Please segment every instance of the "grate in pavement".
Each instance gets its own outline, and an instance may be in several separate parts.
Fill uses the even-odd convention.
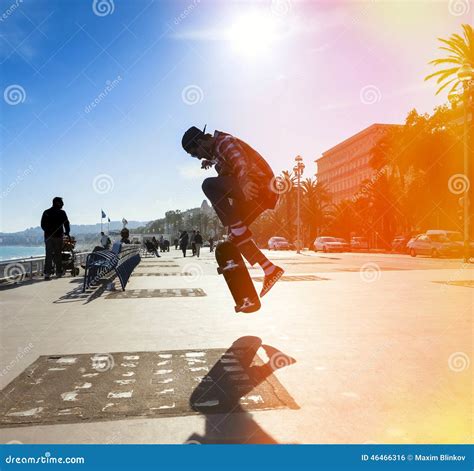
[[[312,261],[309,261],[305,262],[285,262],[282,264],[287,265],[305,265],[322,264],[327,264],[332,263],[334,262]]]
[[[385,267],[381,266],[378,268],[382,271],[401,271],[412,270],[412,268],[392,267]],[[362,267],[357,268],[355,267],[351,268],[347,267],[349,268],[333,268],[333,271],[346,272],[357,272],[361,271]]]
[[[0,427],[29,426],[43,424],[75,423],[143,417],[184,416],[199,413],[225,413],[267,409],[290,408],[295,409],[299,407],[272,373],[271,361],[265,365],[254,351],[249,356],[236,349],[182,350],[151,352],[122,352],[118,353],[41,356],[22,373],[3,389],[0,410]]]
[[[135,272],[131,275],[134,276],[192,276],[193,274],[189,272],[171,272],[167,273],[157,272]]]
[[[138,266],[141,268],[146,268],[150,267],[157,268],[157,267],[162,268],[176,268],[180,266],[177,264],[168,264],[150,263],[143,263]]]
[[[328,280],[328,278],[324,278],[313,275],[283,275],[280,279],[279,281],[317,281]],[[265,278],[261,277],[252,277],[252,280],[259,282],[263,282]]]
[[[438,283],[443,284],[457,286],[465,287],[474,288],[474,280],[449,280],[447,281],[434,281],[434,283]]]
[[[134,299],[139,298],[174,297],[198,297],[207,296],[203,289],[199,288],[171,288],[169,289],[132,289],[124,291],[115,291],[107,295],[104,299],[119,299],[130,298]]]

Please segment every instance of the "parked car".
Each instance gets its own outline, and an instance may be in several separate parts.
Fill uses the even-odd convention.
[[[401,236],[397,236],[392,240],[391,247],[392,252],[399,253],[407,253],[408,250],[407,245],[409,241],[413,239],[408,236],[399,235]]]
[[[367,250],[368,248],[368,240],[364,237],[352,237],[350,243],[351,249],[354,250]]]
[[[275,236],[270,238],[268,242],[268,246],[269,250],[287,250],[291,249],[291,245],[286,238],[277,236]]]
[[[425,233],[428,235],[443,235],[447,237],[450,241],[460,246],[461,247],[460,252],[462,253],[464,250],[464,238],[462,233],[458,231],[442,230],[429,230]],[[474,256],[474,241],[469,241],[470,251],[470,257]]]
[[[453,256],[459,256],[462,251],[462,247],[457,243],[452,241],[443,234],[421,234],[409,243],[409,252],[412,257],[419,255],[428,255],[432,257]]]
[[[342,251],[346,252],[350,252],[351,250],[350,243],[346,240],[342,238],[336,238],[337,241],[341,243],[342,249]]]
[[[314,251],[333,252],[340,252],[344,251],[344,245],[341,241],[334,237],[326,236],[321,237],[317,237],[314,242]]]

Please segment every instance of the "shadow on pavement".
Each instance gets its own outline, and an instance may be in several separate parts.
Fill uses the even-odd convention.
[[[83,286],[83,280],[84,279],[80,278],[76,287],[66,293],[58,299],[52,302],[55,304],[59,304],[75,302],[83,302],[84,305],[100,297],[105,291],[110,280],[102,280],[97,286],[88,289],[84,292],[82,292]],[[72,283],[77,280],[75,280],[70,282]]]
[[[39,283],[53,283],[58,279],[53,275],[50,281],[46,281],[43,276],[36,276],[32,278],[20,277],[17,279],[13,279],[10,281],[4,281],[0,283],[0,291],[3,291],[36,284]],[[72,283],[81,283],[83,278],[79,277],[72,277],[69,282]]]
[[[7,281],[0,283],[0,291],[4,291],[21,287],[26,286],[32,285],[40,282],[41,283],[48,283],[41,277],[42,278],[37,277],[39,278],[26,279]]]
[[[267,345],[263,345],[260,338],[252,336],[244,336],[235,341],[222,357],[202,380],[198,387],[191,393],[190,404],[192,409],[204,415],[206,419],[204,436],[195,433],[190,436],[186,443],[195,444],[277,444],[276,440],[272,437],[259,426],[250,413],[246,411],[241,402],[243,398],[264,382],[277,369],[294,364],[296,360],[284,354],[275,348]],[[237,381],[231,377],[240,375],[230,375],[223,372],[222,362],[231,361],[235,356],[248,377],[245,381]],[[257,351],[261,346],[267,354],[269,361],[264,364],[257,355]],[[219,402],[219,408],[223,408],[229,412],[224,414],[213,411],[216,402]],[[278,408],[269,404],[267,408],[271,409]],[[288,402],[293,402],[292,398],[288,396]]]

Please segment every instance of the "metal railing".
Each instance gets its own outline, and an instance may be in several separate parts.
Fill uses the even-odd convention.
[[[31,257],[26,257],[6,260],[4,261],[0,261],[0,282],[11,281],[21,281],[26,278],[32,279],[35,276],[41,276],[44,272],[45,256],[37,257]],[[89,252],[76,252],[75,255],[77,266],[83,265]]]

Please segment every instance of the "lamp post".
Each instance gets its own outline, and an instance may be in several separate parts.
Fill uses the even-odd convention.
[[[463,174],[467,180],[462,200],[463,204],[463,258],[465,263],[469,263],[470,257],[470,203],[469,192],[470,188],[469,147],[469,120],[468,116],[473,85],[474,77],[474,69],[468,63],[464,63],[459,69],[457,73],[458,78],[462,84],[462,95],[455,92],[450,93],[448,98],[454,107],[462,99],[464,112],[463,121]],[[474,111],[471,109],[471,122],[474,118]]]
[[[294,172],[297,177],[297,254],[300,254],[301,238],[301,233],[300,210],[300,182],[305,166],[302,157],[298,155],[295,158],[296,165],[293,168]]]

